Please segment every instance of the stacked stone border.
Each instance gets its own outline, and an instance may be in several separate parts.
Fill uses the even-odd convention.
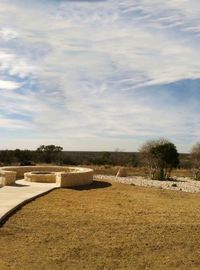
[[[6,167],[0,167],[0,175],[4,176],[5,180],[5,185],[10,185],[14,184],[17,179],[21,179],[25,178],[26,181],[36,182],[51,183],[55,182],[57,187],[69,187],[85,185],[91,184],[93,181],[93,170],[88,168],[75,167],[59,166],[10,166]],[[34,172],[38,172],[35,175]],[[43,174],[45,172],[48,174]]]

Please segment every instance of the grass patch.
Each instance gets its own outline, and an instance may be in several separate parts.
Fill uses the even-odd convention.
[[[60,270],[73,269],[154,269],[200,269],[200,255],[199,251],[200,241],[200,202],[199,195],[151,188],[145,188],[115,183],[95,182],[90,188],[64,189],[55,190],[43,197],[39,198],[25,206],[8,220],[0,230],[0,269],[31,270],[44,269]]]

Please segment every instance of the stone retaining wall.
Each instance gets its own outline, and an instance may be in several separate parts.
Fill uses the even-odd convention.
[[[75,170],[77,168],[71,167],[53,166],[10,166],[6,167],[1,167],[0,170],[4,170],[17,172],[16,173],[16,179],[23,179],[24,177],[24,173],[29,172],[40,171],[57,172],[67,172]]]
[[[84,170],[86,171],[82,170],[82,171],[80,170],[76,172],[68,173],[59,173],[58,172],[56,181],[59,186],[62,187],[78,186],[91,184],[93,181],[93,170],[89,169]]]
[[[15,183],[16,177],[16,173],[15,171],[5,170],[1,170],[0,173],[5,179],[5,183],[3,184],[8,185],[10,185],[14,183]]]
[[[0,176],[0,188],[4,186],[5,186],[5,180],[6,180],[5,176],[1,175]]]
[[[93,179],[93,170],[88,168],[71,167],[53,166],[10,166],[8,167],[1,167],[0,170],[0,174],[3,174],[5,177],[5,184],[8,185],[15,183],[16,178],[17,179],[23,179],[24,177],[29,181],[39,182],[41,179],[41,182],[46,182],[50,181],[50,183],[55,182],[57,183],[59,187],[68,187],[73,186],[86,185],[92,183]],[[55,174],[41,175],[42,176],[38,175],[37,176],[34,181],[34,177],[28,177],[31,175],[26,173],[35,172],[51,172]]]
[[[57,173],[41,174],[37,173],[39,174],[34,174],[34,172],[29,172],[24,174],[24,180],[31,182],[48,183],[56,183],[56,175]]]

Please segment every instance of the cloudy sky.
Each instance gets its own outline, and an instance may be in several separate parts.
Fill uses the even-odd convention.
[[[41,144],[57,144],[63,146],[65,150],[114,150],[118,148],[128,151],[136,151],[140,145],[148,139],[162,137],[168,138],[176,144],[179,151],[185,152],[190,150],[192,144],[200,139],[200,52],[199,48],[200,38],[200,22],[199,18],[200,0],[89,0],[0,0],[0,149],[28,148],[35,149]]]

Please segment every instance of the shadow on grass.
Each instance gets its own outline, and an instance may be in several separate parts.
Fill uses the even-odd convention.
[[[107,188],[111,186],[112,186],[112,184],[108,182],[102,181],[93,181],[93,183],[89,185],[80,186],[70,187],[68,189],[78,190],[79,191],[86,190],[99,189],[103,188]]]

